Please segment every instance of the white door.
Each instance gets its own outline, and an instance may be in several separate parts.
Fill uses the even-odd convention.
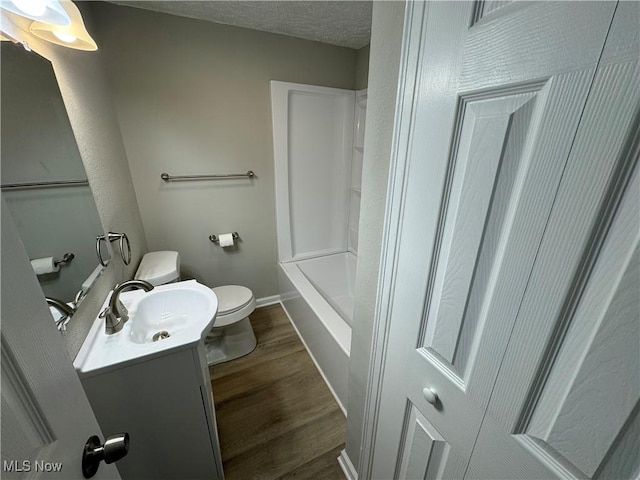
[[[81,459],[84,445],[90,436],[97,435],[105,441],[64,346],[63,341],[47,309],[42,292],[30,267],[28,258],[3,199],[1,218],[2,224],[2,284],[1,366],[2,372],[2,444],[2,478],[39,478],[82,479]],[[114,465],[107,465],[102,462],[94,479],[120,478]],[[112,434],[121,432],[106,432]]]
[[[388,229],[383,276],[382,333],[382,375],[374,384],[373,456],[364,458],[360,473],[366,478],[538,478],[599,476],[619,453],[634,447],[625,440],[638,409],[638,283],[632,220],[639,212],[633,190],[629,133],[638,107],[638,3],[603,2],[484,2],[409,3],[408,8],[402,113],[397,124],[398,140],[387,221]],[[605,313],[592,309],[603,298],[616,300]],[[604,399],[607,391],[614,400],[609,406]]]
[[[471,460],[467,475],[471,478],[587,478],[630,479],[640,475],[640,172],[640,4],[636,2],[619,2],[574,142],[535,261]]]

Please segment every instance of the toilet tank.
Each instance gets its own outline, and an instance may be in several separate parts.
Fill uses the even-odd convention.
[[[180,277],[180,257],[178,252],[174,251],[156,251],[145,254],[138,268],[134,277],[135,279],[144,280],[156,286],[179,281]]]

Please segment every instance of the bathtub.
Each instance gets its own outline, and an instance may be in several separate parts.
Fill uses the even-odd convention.
[[[333,394],[346,416],[348,374],[351,337],[351,321],[353,310],[353,294],[355,282],[356,258],[353,254],[346,252],[303,260],[279,263],[279,279],[280,299],[284,309],[314,362]]]

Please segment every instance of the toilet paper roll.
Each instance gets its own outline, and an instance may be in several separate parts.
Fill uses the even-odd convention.
[[[51,273],[58,272],[60,268],[58,264],[57,266],[53,257],[45,257],[31,260],[31,265],[33,270],[37,275],[41,275]]]
[[[219,245],[222,247],[226,247],[233,246],[234,244],[234,238],[232,233],[225,233],[223,234],[219,234],[218,237],[219,241]]]

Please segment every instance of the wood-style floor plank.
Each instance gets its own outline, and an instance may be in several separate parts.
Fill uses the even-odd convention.
[[[292,479],[301,480],[325,480],[342,479],[344,476],[336,460],[345,445],[341,445],[330,450],[324,454],[282,476],[280,480],[288,480]]]
[[[306,351],[281,307],[277,305],[280,310],[274,310],[274,306],[257,309],[250,317],[258,343],[256,350],[247,356],[215,367],[210,369],[211,377],[214,380],[222,376],[226,376],[232,373],[246,370],[267,361],[285,356],[296,351]]]
[[[320,388],[306,373],[280,381],[272,388],[264,389],[228,403],[218,410],[220,417],[225,417],[224,424],[220,428],[223,451],[223,461],[249,449],[254,446],[263,444],[336,410],[332,405],[333,398],[326,388]]]
[[[255,351],[242,358],[212,367],[210,369],[225,476],[227,480],[262,479],[308,479],[345,480],[337,461],[337,456],[344,447],[346,428],[345,418],[279,304],[258,309],[250,317],[258,342]]]
[[[244,453],[223,462],[226,478],[230,480],[235,479],[278,479],[321,455],[333,446],[344,442],[344,431],[336,427],[337,423],[344,420],[341,411],[335,411],[325,416],[304,425],[264,444],[259,445]]]

